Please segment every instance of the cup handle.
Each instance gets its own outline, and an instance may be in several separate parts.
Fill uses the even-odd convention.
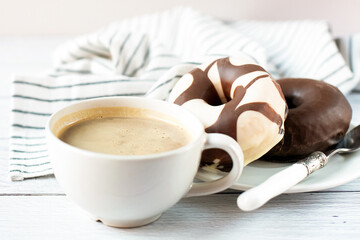
[[[193,183],[189,191],[184,197],[188,197],[208,195],[222,191],[230,187],[240,176],[242,172],[243,166],[243,154],[241,149],[238,143],[232,138],[226,135],[217,133],[208,133],[207,136],[207,140],[203,149],[218,148],[225,150],[230,156],[232,160],[233,166],[231,170],[228,174],[221,178],[216,180],[207,182]]]

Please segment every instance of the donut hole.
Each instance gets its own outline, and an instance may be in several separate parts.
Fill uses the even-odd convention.
[[[214,98],[210,99],[206,99],[208,104],[215,107],[218,106],[220,106],[227,103],[228,102],[226,98],[226,100],[221,100],[220,98],[216,99],[218,98]]]
[[[293,109],[299,107],[303,102],[303,100],[298,97],[294,96],[285,96],[285,99],[288,106],[288,109]]]

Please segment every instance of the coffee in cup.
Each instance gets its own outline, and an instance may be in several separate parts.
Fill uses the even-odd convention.
[[[95,108],[83,110],[66,116],[58,121],[59,127],[57,137],[63,141],[73,146],[87,150],[101,153],[123,155],[141,155],[154,154],[173,150],[186,145],[191,139],[191,134],[179,123],[175,119],[171,119],[165,115],[158,112],[139,108],[117,107],[108,107],[106,108]]]

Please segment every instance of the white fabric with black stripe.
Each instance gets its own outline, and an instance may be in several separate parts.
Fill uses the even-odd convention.
[[[327,23],[320,21],[271,22],[256,22],[242,21],[226,23],[188,8],[177,8],[162,13],[137,17],[113,24],[93,34],[75,39],[59,47],[54,56],[55,64],[54,70],[46,76],[16,76],[13,83],[12,108],[12,117],[9,170],[11,179],[15,180],[52,174],[51,162],[47,154],[44,126],[49,115],[58,109],[72,102],[99,97],[114,96],[145,96],[165,100],[177,80],[183,75],[205,61],[222,57],[240,54],[247,55],[268,70],[275,78],[284,77],[307,77],[322,80],[338,86],[345,94],[351,91],[358,82],[357,71],[354,66],[358,65],[360,39],[356,37],[346,39],[341,49],[346,57],[345,61],[332,38]]]

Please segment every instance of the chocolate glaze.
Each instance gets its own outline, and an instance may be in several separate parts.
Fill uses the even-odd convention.
[[[342,139],[347,131],[352,117],[352,109],[344,95],[335,87],[326,83],[320,81],[308,79],[287,78],[278,80],[286,99],[289,109],[288,115],[285,122],[285,135],[281,142],[268,152],[264,158],[282,161],[294,161],[307,155],[315,151],[325,151]]]
[[[222,171],[230,171],[232,167],[232,161],[230,156],[228,153],[221,149],[208,149],[202,152],[201,162],[201,166],[211,165],[215,164],[214,163],[215,158],[219,160],[219,164],[216,168]]]
[[[259,112],[271,121],[275,123],[279,126],[279,134],[283,134],[283,129],[281,129],[283,122],[282,118],[267,102],[253,102],[238,106],[244,97],[248,88],[259,79],[270,77],[268,73],[263,68],[258,65],[252,64],[246,64],[238,66],[234,66],[230,61],[229,58],[223,58],[213,62],[203,71],[198,68],[190,72],[194,79],[193,83],[173,102],[176,104],[181,105],[190,100],[195,99],[202,99],[209,104],[214,106],[224,104],[225,105],[216,122],[212,125],[206,128],[205,131],[209,133],[221,133],[229,135],[236,140],[237,138],[236,133],[237,119],[242,113],[249,110]],[[212,163],[215,158],[221,160],[221,165],[231,165],[231,160],[226,152],[214,149],[204,151],[202,161],[207,163],[211,162]],[[227,102],[222,102],[215,88],[208,75],[210,68],[215,64],[217,64],[220,79],[224,94],[226,98]],[[251,81],[245,87],[241,86],[237,86],[234,92],[233,98],[231,98],[231,89],[234,82],[237,78],[255,71],[263,71],[264,74],[255,78]],[[273,81],[281,96],[284,100],[284,98],[280,88],[277,83]]]

